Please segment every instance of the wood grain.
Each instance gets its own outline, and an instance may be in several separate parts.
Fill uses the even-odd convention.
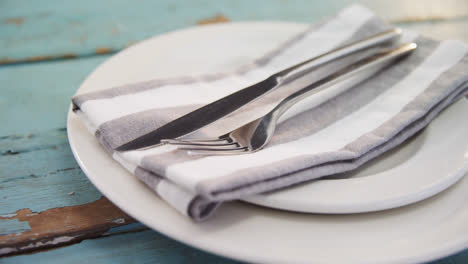
[[[238,262],[203,252],[174,241],[152,230],[144,230],[139,232],[121,233],[104,237],[97,239],[91,239],[85,240],[79,243],[53,250],[39,252],[34,254],[25,254],[8,257],[0,260],[4,264],[39,263],[50,264],[61,263],[73,264],[88,263],[111,264],[120,263],[124,264],[131,263],[150,263],[173,264],[182,264],[186,263],[197,264],[219,263],[226,264],[234,264]]]
[[[1,89],[0,102],[0,121],[7,121],[7,125],[0,125],[0,136],[5,136],[19,134],[26,134],[42,132],[53,129],[64,128],[66,124],[67,113],[70,104],[70,100],[82,82],[90,72],[109,57],[109,55],[102,55],[98,56],[62,61],[56,61],[6,66],[0,66],[0,85]]]
[[[311,23],[322,17],[332,15],[344,6],[356,2],[352,0],[328,0],[325,4],[314,1],[302,0],[239,0],[235,1],[225,0],[205,0],[183,1],[159,0],[161,1],[143,0],[133,3],[126,0],[116,0],[111,2],[90,0],[72,1],[48,0],[46,4],[24,0],[3,0],[0,4],[0,64],[22,63],[47,60],[66,59],[73,57],[88,57],[100,53],[103,49],[114,52],[121,50],[138,41],[163,33],[195,25],[200,21],[209,21],[218,14],[233,21],[258,20],[278,20]],[[407,24],[430,20],[442,23],[446,20],[465,18],[468,14],[468,2],[463,0],[420,0],[416,1],[398,0],[391,1],[383,0],[361,0],[360,2],[366,5],[388,20]]]
[[[8,135],[0,137],[0,199],[0,255],[17,254],[66,244],[75,243],[87,238],[100,236],[112,228],[128,224],[134,221],[100,194],[88,180],[79,168],[74,159],[69,147],[65,129],[54,129],[38,133]]]
[[[207,18],[197,21],[198,26],[199,25],[204,25],[218,23],[223,23],[228,22],[231,20],[225,16],[221,14],[219,14],[214,17],[211,18]]]
[[[49,209],[41,212],[34,212],[27,208],[19,210],[8,216],[0,216],[0,220],[10,220],[14,219],[23,222],[27,222],[30,227],[30,230],[3,235],[0,235],[0,256],[5,255],[22,253],[52,247],[56,247],[65,244],[75,243],[83,240],[89,238],[99,237],[110,229],[117,226],[126,225],[135,221],[103,197],[97,201],[82,205]]]
[[[80,205],[90,203],[100,199],[102,195],[89,181],[81,170],[76,162],[70,149],[64,127],[36,133],[24,134],[17,134],[0,137],[0,215],[8,215],[16,212],[21,209],[28,208],[34,212],[40,212],[54,208]]]

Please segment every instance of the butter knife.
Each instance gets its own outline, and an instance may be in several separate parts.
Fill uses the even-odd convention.
[[[401,30],[397,28],[393,28],[341,47],[336,48],[330,51],[297,64],[274,74],[264,80],[231,94],[220,99],[195,110],[135,139],[116,148],[117,151],[125,151],[149,147],[161,144],[161,139],[174,139],[186,135],[199,129],[231,113],[265,94],[310,72],[327,63],[344,57],[367,48],[390,44],[395,42],[401,37]]]

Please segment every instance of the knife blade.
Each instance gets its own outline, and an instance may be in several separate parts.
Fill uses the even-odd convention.
[[[310,72],[320,66],[330,62],[344,57],[367,48],[383,45],[388,45],[397,41],[401,35],[401,30],[397,28],[393,28],[376,34],[361,40],[339,47],[320,55],[299,63],[286,69],[276,73],[263,80],[195,110],[168,123],[152,131],[126,143],[116,148],[117,151],[125,151],[151,147],[161,144],[161,139],[175,139],[193,132],[231,113],[265,94]]]

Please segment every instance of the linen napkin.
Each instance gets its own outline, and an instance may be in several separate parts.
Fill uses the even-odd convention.
[[[220,203],[268,191],[276,190],[322,177],[352,170],[401,143],[426,126],[441,111],[468,91],[468,46],[458,41],[435,41],[407,31],[403,38],[418,43],[418,49],[405,59],[370,78],[357,84],[324,92],[292,109],[279,125],[270,143],[262,150],[252,154],[229,156],[194,156],[168,145],[142,150],[118,152],[115,148],[205,104],[257,82],[282,69],[341,45],[369,36],[389,27],[365,7],[354,5],[341,11],[337,15],[310,26],[307,30],[287,40],[234,71],[213,73],[196,76],[182,76],[170,79],[158,79],[134,83],[73,97],[74,112],[78,115],[112,157],[152,189],[163,199],[180,212],[196,220],[207,218]],[[232,114],[232,121],[258,117],[285,94],[269,96]],[[211,129],[213,135],[219,135],[234,128],[222,123]],[[207,136],[210,131],[206,130],[198,133]]]

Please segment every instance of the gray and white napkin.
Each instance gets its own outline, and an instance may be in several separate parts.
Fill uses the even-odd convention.
[[[211,214],[220,203],[268,191],[276,190],[322,177],[352,170],[401,143],[427,125],[441,111],[468,91],[468,46],[459,41],[447,41],[439,42],[408,32],[403,38],[411,39],[418,44],[418,50],[395,65],[358,84],[345,89],[325,92],[298,106],[280,123],[272,140],[265,149],[252,154],[231,156],[193,156],[172,146],[163,146],[150,149],[121,152],[113,151],[119,146],[203,105],[263,79],[279,70],[343,44],[374,34],[389,27],[367,9],[354,4],[333,17],[311,26],[304,32],[278,45],[276,49],[267,51],[236,71],[214,73],[198,76],[182,76],[178,78],[145,81],[72,97],[74,112],[78,115],[112,157],[151,188],[163,199],[182,213],[196,220],[204,219]],[[248,117],[254,118],[281,97],[275,95],[231,115],[233,121]],[[211,131],[229,129],[223,123]]]

